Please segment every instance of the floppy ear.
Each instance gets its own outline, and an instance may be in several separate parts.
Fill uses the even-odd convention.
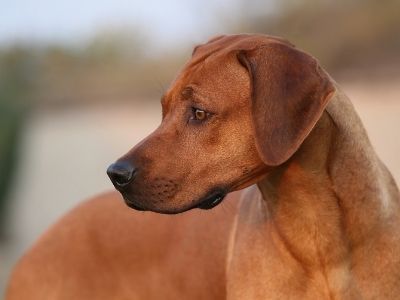
[[[193,50],[192,51],[192,56],[194,56],[196,52],[200,47],[205,45],[219,40],[220,39],[225,37],[225,35],[218,35],[216,36],[215,36],[211,38],[204,44],[199,45],[195,46]]]
[[[288,44],[272,43],[263,45],[251,50],[240,50],[237,55],[240,63],[247,68],[250,75],[253,119],[256,139],[256,145],[261,157],[265,164],[272,166],[280,165],[287,160],[295,153],[321,116],[323,111],[335,89],[328,77],[321,69],[317,61],[312,57],[296,49]]]

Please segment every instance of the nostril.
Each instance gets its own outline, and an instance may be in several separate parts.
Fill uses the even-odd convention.
[[[128,162],[124,161],[119,161],[117,162],[112,164],[108,167],[107,172],[108,175],[112,182],[116,185],[122,187],[130,183],[133,179],[136,172],[136,168]]]

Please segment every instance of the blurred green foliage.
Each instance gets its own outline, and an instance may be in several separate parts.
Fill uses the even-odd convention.
[[[4,221],[5,215],[4,215],[7,209],[6,202],[9,190],[14,178],[15,169],[18,156],[18,145],[20,141],[20,136],[22,132],[23,117],[23,113],[21,109],[2,101],[0,103],[0,236],[2,233],[2,226]]]
[[[329,71],[340,75],[341,71],[351,68],[372,71],[379,66],[397,64],[400,68],[400,1],[394,0],[287,0],[275,1],[277,9],[272,13],[263,9],[262,1],[256,0],[243,0],[242,18],[236,26],[239,31],[260,32],[285,37],[297,46],[314,55]],[[245,7],[253,5],[259,9],[246,10]]]
[[[72,105],[80,105],[104,103],[114,103],[120,101],[135,101],[135,99],[151,99],[162,94],[162,91],[177,69],[183,62],[185,57],[178,51],[174,54],[163,53],[156,55],[149,55],[150,45],[142,38],[126,33],[116,32],[99,34],[85,45],[72,46],[68,45],[49,45],[40,48],[32,47],[26,50],[36,53],[33,57],[33,64],[34,88],[30,98],[36,105],[48,106],[61,108]]]
[[[29,100],[36,105],[59,107],[99,103],[114,103],[120,101],[133,101],[159,98],[177,71],[188,57],[194,45],[176,45],[175,49],[169,47],[169,53],[159,49],[157,44],[148,40],[144,32],[125,28],[121,30],[103,31],[85,43],[64,45],[60,44],[46,45],[34,44],[6,49],[7,55],[0,56],[0,62],[5,59],[17,61],[13,72],[28,77],[33,83]],[[266,1],[256,0],[238,0],[233,2],[240,7],[237,14],[231,16],[226,28],[231,28],[230,32],[259,32],[285,37],[302,49],[314,55],[336,78],[344,70],[350,69],[365,70],[374,72],[377,66],[384,64],[391,66],[400,62],[400,1],[396,0],[270,0],[274,4],[266,6]],[[17,79],[10,86],[20,84]],[[229,19],[221,15],[221,19]]]
[[[6,206],[6,200],[12,180],[13,180],[18,153],[18,146],[26,113],[29,105],[29,101],[24,101],[29,93],[31,68],[33,60],[30,53],[20,48],[11,48],[0,52],[0,235],[2,232],[2,226],[5,218]]]

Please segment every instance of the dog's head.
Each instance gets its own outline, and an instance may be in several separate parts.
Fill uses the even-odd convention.
[[[334,89],[332,84],[315,59],[300,51],[282,39],[260,35],[234,35],[217,37],[194,49],[192,57],[161,100],[163,116],[161,125],[149,136],[109,167],[108,173],[115,187],[119,190],[130,207],[164,213],[178,213],[194,208],[211,208],[218,204],[228,192],[244,188],[257,182],[272,168],[285,162],[294,154],[320,117]]]

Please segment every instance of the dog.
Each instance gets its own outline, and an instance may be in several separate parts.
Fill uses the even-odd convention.
[[[300,50],[284,39],[263,35],[240,34],[216,37],[195,48],[192,56],[162,99],[163,122],[154,132],[108,168],[107,173],[119,193],[113,192],[95,198],[77,207],[48,231],[18,263],[12,275],[6,299],[317,299],[400,299],[400,201],[399,191],[390,173],[378,158],[351,103],[335,82],[320,66],[316,59]]]

